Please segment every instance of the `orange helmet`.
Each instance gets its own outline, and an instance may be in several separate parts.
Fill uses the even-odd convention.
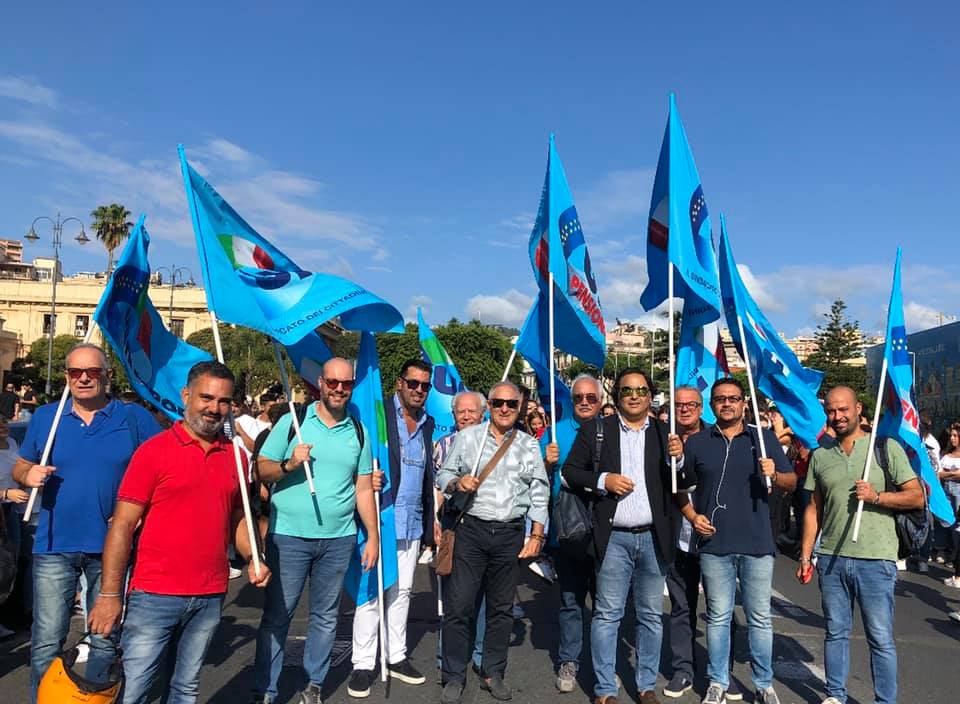
[[[113,704],[119,701],[119,697],[123,682],[122,668],[119,655],[114,664],[110,666],[106,681],[91,681],[74,669],[78,655],[77,646],[65,650],[55,658],[41,680],[37,695],[37,704],[70,704],[74,703],[93,704]]]

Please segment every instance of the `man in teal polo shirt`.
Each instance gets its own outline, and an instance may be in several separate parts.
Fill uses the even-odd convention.
[[[266,559],[273,569],[273,578],[266,590],[264,610],[257,637],[254,671],[254,703],[270,703],[277,697],[277,683],[283,663],[283,652],[290,621],[309,576],[310,582],[310,612],[303,664],[309,678],[309,686],[299,694],[296,704],[321,704],[321,688],[327,672],[335,636],[340,592],[356,541],[355,509],[359,514],[369,537],[361,560],[365,571],[375,566],[379,547],[379,525],[371,479],[372,457],[366,430],[346,413],[354,385],[352,365],[343,358],[333,358],[324,364],[317,386],[320,390],[320,401],[310,405],[302,426],[303,445],[288,439],[293,414],[284,415],[275,425],[260,451],[258,469],[263,482],[275,482],[266,547]],[[310,461],[317,494],[310,496],[303,465]]]

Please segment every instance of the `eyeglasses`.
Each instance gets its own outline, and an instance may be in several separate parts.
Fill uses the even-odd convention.
[[[739,395],[717,395],[712,398],[711,401],[713,404],[722,405],[726,403],[732,403],[730,404],[738,403],[743,400],[743,397]]]
[[[350,391],[354,388],[355,380],[351,379],[347,380],[324,378],[324,382],[329,390],[333,391],[334,390],[341,386],[346,391]]]
[[[637,397],[644,398],[648,396],[650,392],[649,387],[635,387],[623,386],[618,388],[618,393],[620,397]]]
[[[422,382],[412,379],[406,379],[402,379],[408,390],[413,391],[417,390],[418,386],[423,393],[429,392],[433,385],[429,382]]]
[[[498,409],[506,405],[509,409],[514,410],[518,409],[520,403],[519,399],[507,399],[497,398],[490,400],[490,404],[493,408]]]
[[[594,405],[598,403],[599,399],[597,395],[593,393],[588,393],[584,394],[573,394],[572,398],[574,403],[578,404],[585,400],[589,405]]]
[[[693,409],[698,408],[702,404],[697,401],[682,402],[678,401],[673,404],[677,410]]]
[[[71,367],[66,369],[67,374],[71,380],[79,380],[85,373],[89,379],[94,381],[99,380],[105,371],[102,367],[78,368]]]

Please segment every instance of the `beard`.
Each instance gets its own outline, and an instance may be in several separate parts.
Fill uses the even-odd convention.
[[[224,419],[218,415],[216,419],[200,414],[195,414],[186,413],[184,416],[185,423],[197,434],[205,437],[213,437],[219,434],[222,428]]]

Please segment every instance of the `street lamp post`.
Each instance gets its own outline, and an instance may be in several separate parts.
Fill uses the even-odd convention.
[[[52,275],[51,315],[48,346],[48,360],[45,393],[49,397],[51,393],[51,384],[53,349],[53,343],[56,327],[56,299],[57,283],[60,266],[59,254],[62,241],[62,229],[64,224],[73,221],[80,225],[80,232],[75,239],[81,245],[85,244],[90,241],[85,232],[83,222],[75,217],[61,218],[59,211],[55,220],[47,216],[40,216],[34,219],[28,232],[24,237],[28,242],[34,243],[40,239],[35,229],[36,224],[41,221],[49,221],[53,227],[53,242],[54,264]]]
[[[168,273],[170,280],[170,295],[168,315],[168,328],[172,330],[174,291],[178,275],[181,284],[186,283],[190,285],[194,285],[194,281],[192,273],[189,268],[173,265],[169,267],[160,267],[155,270],[158,275],[164,271]],[[184,273],[188,274],[190,278],[185,281]]]

